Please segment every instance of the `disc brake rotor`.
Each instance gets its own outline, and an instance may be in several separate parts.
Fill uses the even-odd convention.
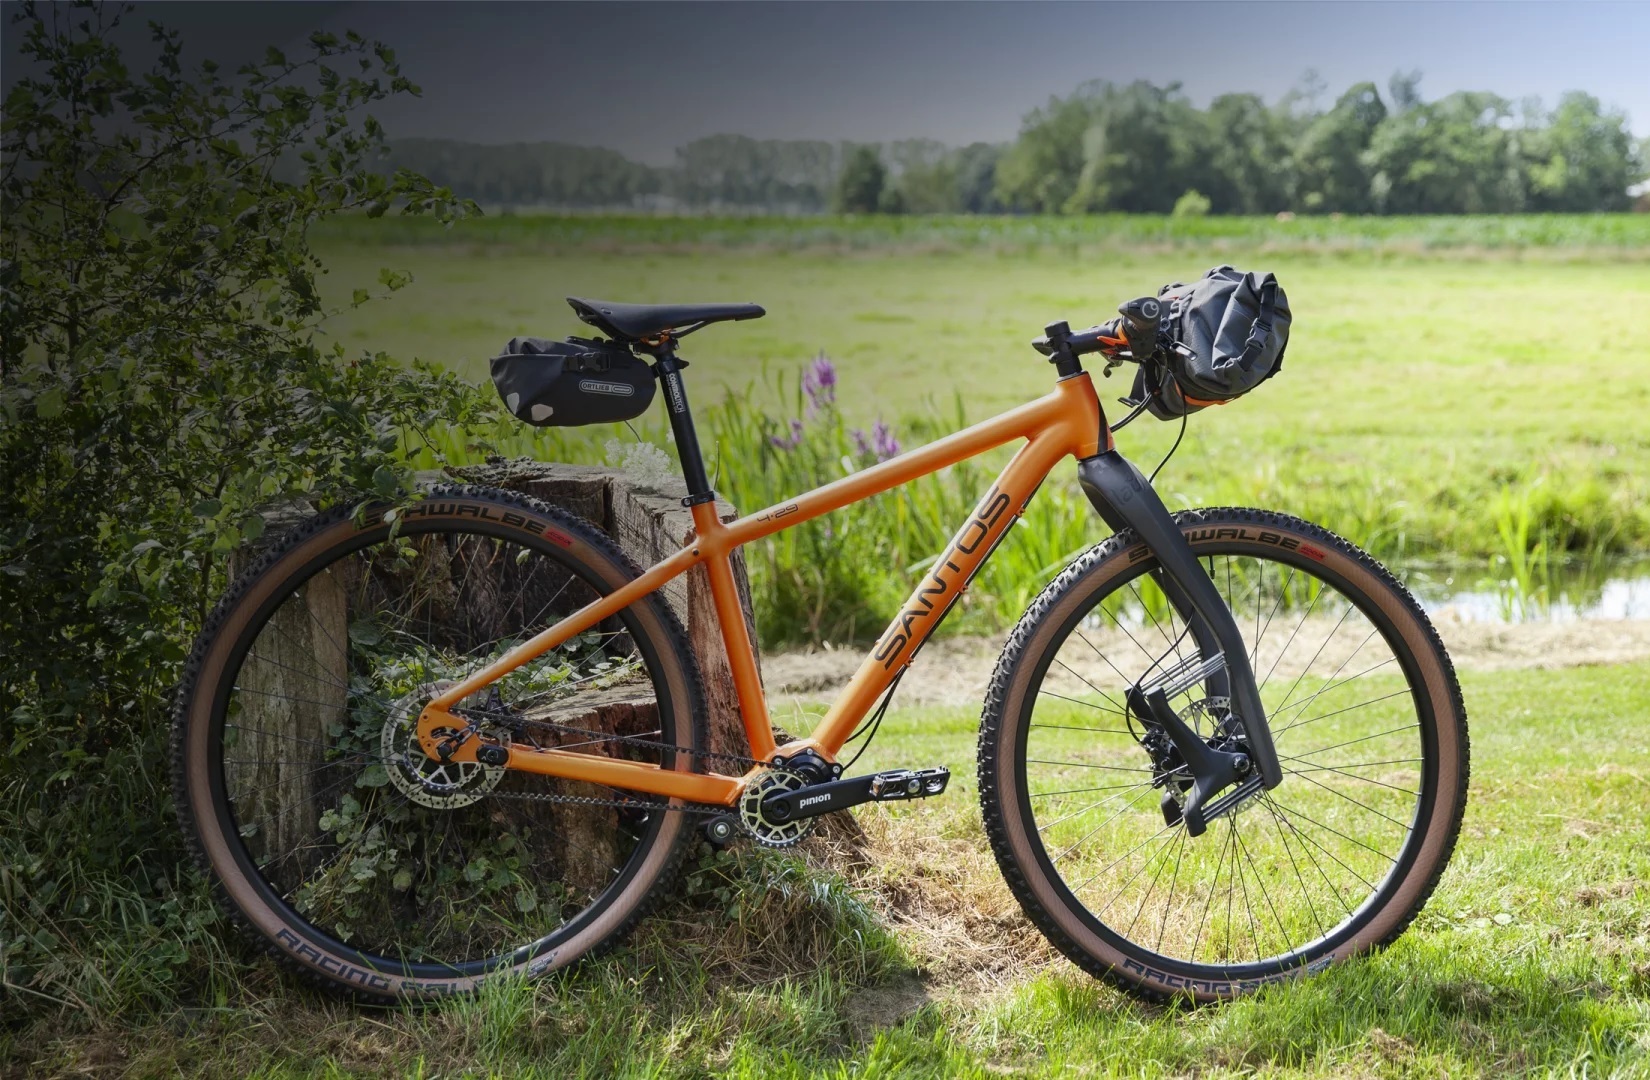
[[[385,719],[380,738],[380,748],[391,784],[415,804],[438,809],[453,809],[469,805],[481,799],[497,787],[506,772],[503,766],[485,766],[477,762],[438,762],[426,755],[417,740],[417,722],[424,703],[454,684],[450,679],[422,685],[396,702]],[[503,741],[508,742],[507,733],[489,732]]]

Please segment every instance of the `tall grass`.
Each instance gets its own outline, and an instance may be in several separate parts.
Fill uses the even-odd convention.
[[[865,640],[878,634],[993,482],[1000,453],[962,463],[908,485],[787,530],[747,550],[759,633],[765,647]],[[700,424],[714,486],[743,513],[755,512],[966,425],[969,420],[959,398],[949,410],[864,429],[850,427],[836,407],[831,387],[776,375],[762,387],[750,386],[700,414]],[[1086,501],[1071,486],[1051,483],[1040,494],[952,613],[953,624],[978,630],[1009,623],[1061,566],[1104,535]],[[618,450],[610,433],[585,438],[554,429],[528,430],[515,426],[482,432],[446,432],[428,446],[408,447],[415,467],[434,465],[437,451],[449,460],[480,461],[493,454],[582,463],[617,463]],[[665,443],[663,427],[646,423],[634,433],[618,426],[625,438]],[[834,370],[823,357],[810,370],[834,381]],[[761,401],[788,403],[777,411]]]
[[[1650,544],[1650,506],[1635,505],[1631,491],[1565,473],[1551,463],[1520,472],[1484,475],[1317,464],[1310,455],[1284,457],[1265,467],[1233,466],[1245,458],[1218,445],[1187,448],[1158,481],[1166,502],[1173,506],[1247,505],[1287,512],[1315,521],[1392,562],[1474,559],[1507,578],[1514,616],[1544,604],[1553,571],[1569,560],[1597,564],[1608,555]],[[869,640],[881,631],[991,484],[1009,451],[1005,448],[790,529],[747,549],[760,641],[767,648]],[[836,370],[823,356],[796,377],[772,372],[699,413],[701,434],[714,486],[743,513],[752,513],[967,425],[971,419],[961,400],[867,430],[852,427],[835,405]],[[1108,533],[1065,469],[1056,470],[947,620],[946,632],[992,632],[1008,626],[1064,564]],[[627,448],[637,440],[666,448],[669,434],[661,422],[645,420],[636,428],[532,429],[513,423],[478,431],[449,431],[407,451],[416,467],[433,466],[439,453],[452,461],[479,462],[491,455],[614,465],[647,457]],[[646,473],[673,472],[673,456],[659,449]]]

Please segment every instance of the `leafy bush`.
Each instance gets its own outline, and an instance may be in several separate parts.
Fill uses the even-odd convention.
[[[1189,189],[1175,202],[1171,216],[1175,218],[1200,218],[1208,215],[1211,205],[1210,199],[1194,189]]]
[[[471,386],[428,367],[408,368],[381,354],[349,357],[314,340],[323,309],[306,232],[318,220],[341,213],[383,214],[391,207],[448,218],[470,208],[413,174],[379,175],[368,167],[382,134],[364,108],[393,94],[416,93],[389,49],[356,36],[314,35],[299,58],[274,50],[230,76],[208,62],[186,71],[178,38],[151,23],[159,55],[147,72],[129,70],[113,37],[123,13],[94,5],[44,13],[26,6],[22,49],[35,68],[6,95],[0,178],[0,466],[10,500],[0,534],[0,807],[7,822],[3,844],[5,982],[47,1000],[74,1001],[113,970],[85,948],[140,948],[151,926],[209,920],[187,888],[163,792],[164,712],[187,646],[225,580],[229,555],[261,534],[269,505],[324,505],[403,495],[411,477],[399,448],[407,433],[486,420],[487,407]],[[183,962],[185,935],[174,935],[157,968]],[[379,283],[391,291],[407,279],[385,270]]]

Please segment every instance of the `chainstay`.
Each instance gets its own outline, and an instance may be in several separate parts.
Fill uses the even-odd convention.
[[[747,767],[771,764],[748,756],[696,750],[658,740],[593,731],[568,725],[482,709],[453,709],[454,714],[463,716],[473,724],[478,720],[498,726],[531,728],[560,735],[578,736],[595,743],[620,743],[625,745],[670,751],[708,762],[717,761],[728,762]],[[503,793],[492,791],[482,798],[623,809],[642,809],[695,814],[718,815],[730,812],[733,808],[714,804],[658,802],[635,798],[603,798],[588,796],[562,796],[545,793],[517,792]]]
[[[632,746],[670,751],[701,760],[729,762],[746,767],[771,765],[773,763],[747,756],[698,750],[662,741],[590,730],[543,720],[536,720],[510,713],[504,713],[481,709],[462,708],[453,710],[454,715],[480,719],[501,726],[523,726],[554,733],[581,736],[592,742],[607,743],[614,742]]]

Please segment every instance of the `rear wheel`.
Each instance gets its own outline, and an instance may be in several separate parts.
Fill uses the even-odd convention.
[[[424,755],[413,737],[418,713],[435,692],[634,577],[637,570],[602,533],[565,514],[507,493],[449,487],[407,510],[399,527],[327,514],[282,540],[242,574],[209,620],[190,659],[174,727],[174,783],[184,829],[224,905],[257,941],[294,968],[337,989],[380,999],[416,998],[468,990],[487,977],[558,969],[614,942],[644,914],[675,870],[687,824],[660,799],[476,764],[440,765]],[[699,749],[700,687],[682,628],[657,595],[565,643],[454,708],[493,738],[689,769]]]
[[[991,684],[980,738],[979,773],[985,820],[999,863],[1026,911],[1055,945],[1086,970],[1148,997],[1221,998],[1383,945],[1401,933],[1428,898],[1450,857],[1464,807],[1469,760],[1464,708],[1451,664],[1431,625],[1408,592],[1371,558],[1344,540],[1298,519],[1254,510],[1222,509],[1178,514],[1179,525],[1242,628],[1285,775],[1283,785],[1246,802],[1193,838],[1175,811],[1188,773],[1160,732],[1127,709],[1126,690],[1198,661],[1198,647],[1155,581],[1158,563],[1131,533],[1122,533],[1077,559],[1033,604],[1010,637]],[[1179,717],[1212,744],[1230,740],[1238,729],[1208,681],[1195,682],[1170,700]]]

